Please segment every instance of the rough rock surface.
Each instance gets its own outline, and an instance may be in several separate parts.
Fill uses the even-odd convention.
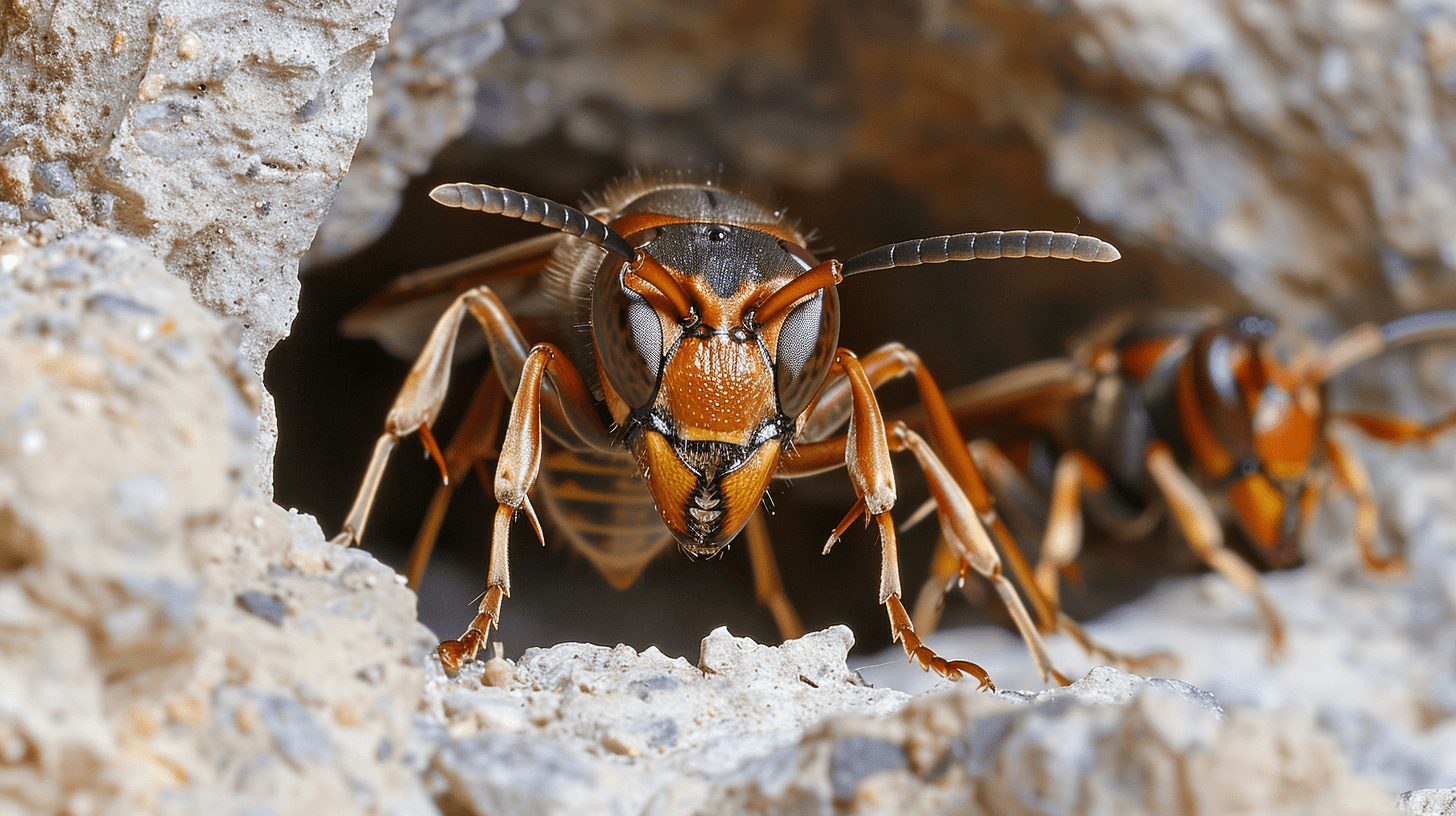
[[[447,812],[590,813],[616,808],[622,812],[692,812],[712,801],[712,786],[726,773],[799,741],[805,730],[827,715],[848,712],[871,717],[889,715],[905,704],[907,694],[865,687],[844,665],[853,639],[847,628],[838,626],[771,649],[718,629],[703,641],[702,655],[696,668],[682,658],[668,659],[653,647],[640,654],[630,648],[566,644],[527,651],[516,666],[504,661],[473,664],[454,678],[446,678],[433,660],[422,718],[436,738],[428,779]]]
[[[26,233],[49,238],[97,225],[140,240],[213,311],[241,319],[240,349],[259,376],[269,351],[288,331],[298,304],[297,264],[330,206],[364,128],[372,54],[384,41],[393,10],[391,0],[319,6],[202,0],[151,0],[102,8],[69,0],[17,0],[0,9],[0,238]],[[276,431],[267,395],[260,434],[261,484],[271,492],[271,463]]]
[[[13,240],[0,249],[0,638],[0,813],[183,813],[261,811],[284,813],[432,812],[403,756],[432,638],[414,620],[414,596],[396,582],[397,576],[365,553],[329,546],[311,518],[284,511],[257,494],[252,471],[258,381],[237,351],[236,329],[194,302],[186,287],[134,240],[82,232],[37,249]]]
[[[963,813],[968,814],[1395,813],[1395,800],[1372,782],[1353,774],[1333,738],[1308,714],[1265,716],[1243,709],[1227,717],[1213,696],[1178,680],[1142,679],[1104,666],[1064,690],[984,694],[969,685],[909,701],[896,691],[870,689],[842,663],[852,638],[838,627],[771,649],[717,630],[705,640],[698,668],[656,653],[569,644],[527,651],[519,663],[479,664],[449,680],[432,667],[420,732],[432,742],[428,782],[446,812],[544,814],[619,812],[658,814],[733,813]]]
[[[1400,798],[1401,811],[1422,816],[1450,816],[1456,813],[1456,788],[1449,789],[1425,789],[1406,793]]]
[[[372,70],[374,93],[369,100],[367,134],[354,156],[348,173],[305,261],[314,264],[329,263],[360,249],[386,231],[399,206],[401,193],[411,176],[424,172],[439,149],[462,133],[471,121],[477,87],[474,76],[484,61],[500,47],[504,38],[501,19],[515,8],[515,0],[470,0],[466,2],[442,2],[438,0],[405,0],[398,5],[388,43],[377,56]]]
[[[0,813],[60,813],[601,811],[904,812],[941,807],[994,813],[1379,812],[1399,806],[1412,813],[1450,812],[1453,742],[1450,438],[1428,451],[1361,447],[1416,569],[1410,580],[1381,585],[1355,572],[1341,531],[1310,568],[1269,577],[1293,630],[1291,659],[1267,668],[1246,600],[1216,578],[1176,584],[1093,630],[1128,651],[1172,645],[1184,677],[1216,695],[1227,719],[1187,685],[1097,670],[1070,691],[984,695],[965,687],[913,700],[862,685],[841,665],[848,640],[834,629],[773,651],[716,633],[697,668],[657,653],[566,644],[445,680],[431,662],[410,594],[368,554],[326,546],[315,523],[268,503],[269,416],[255,374],[296,310],[295,263],[336,190],[365,120],[366,72],[389,22],[389,2],[316,7],[167,1],[101,8],[57,0],[11,0],[0,10],[0,510]],[[1115,232],[1213,265],[1285,321],[1316,332],[1451,297],[1449,111],[1453,18],[1436,6],[1066,2],[1053,13],[1031,4],[703,4],[684,15],[654,3],[530,3],[513,22],[506,58],[485,70],[473,140],[492,147],[560,129],[568,143],[647,164],[729,165],[747,175],[814,188],[855,172],[915,189],[934,219],[960,220],[968,196],[992,213],[1014,204],[1001,181],[959,169],[998,153],[985,134],[1015,129],[1014,156]],[[403,179],[457,126],[502,5],[481,1],[400,19],[401,56],[384,69],[364,204],[340,210],[361,231],[321,244],[339,253],[377,232]],[[992,665],[1002,687],[1035,686],[1018,644],[997,659],[986,632],[940,649]],[[1402,467],[1446,472],[1407,480],[1381,457],[1414,458]],[[1337,509],[1327,528],[1349,530]]]

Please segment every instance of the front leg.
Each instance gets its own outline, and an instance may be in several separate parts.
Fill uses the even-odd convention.
[[[485,285],[462,293],[440,317],[405,380],[385,422],[385,431],[379,438],[354,503],[339,532],[331,541],[347,547],[359,543],[387,461],[400,438],[419,431],[426,447],[439,464],[445,481],[450,471],[429,430],[441,408],[446,395],[458,331],[465,314],[470,313],[485,331],[494,369],[509,394],[519,385],[530,346],[498,297]],[[546,389],[551,396],[543,405],[549,425],[561,439],[574,440],[578,446],[603,450],[613,450],[614,442],[601,422],[592,399],[583,385],[573,393],[557,393],[554,388]]]
[[[1223,575],[1254,599],[1268,629],[1270,661],[1284,654],[1284,638],[1281,617],[1267,595],[1257,572],[1246,562],[1224,544],[1222,527],[1206,496],[1179,467],[1166,443],[1154,442],[1145,451],[1144,458],[1148,473],[1168,505],[1172,517],[1192,550],[1209,566]]]
[[[928,443],[902,423],[896,422],[890,431],[899,448],[908,448],[916,457],[934,498],[941,523],[942,541],[956,555],[957,560],[990,581],[1005,605],[1028,648],[1044,681],[1052,679],[1064,686],[1070,682],[1054,668],[1037,629],[1014,587],[1002,572],[1000,558],[985,527],[970,500]]]
[[[979,519],[991,533],[1031,603],[1044,631],[1057,631],[1057,610],[1037,589],[1032,570],[1020,547],[996,511],[993,499],[967,448],[942,391],[917,354],[899,343],[890,343],[865,356],[864,368],[873,388],[891,380],[913,376],[920,399],[920,410],[937,455],[971,503]],[[933,629],[936,623],[940,596],[971,566],[954,558],[944,544],[938,547],[932,563],[932,573],[921,592],[922,602],[917,604],[917,620],[923,627]],[[811,416],[804,428],[810,439],[843,422],[852,394],[852,384],[846,381],[831,381],[811,409]],[[1051,387],[1038,383],[1038,389]]]
[[[1128,658],[1096,645],[1074,620],[1061,611],[1054,596],[1043,592],[1031,567],[1003,519],[998,514],[990,490],[955,423],[949,405],[932,375],[913,351],[893,342],[865,356],[863,366],[870,387],[876,388],[893,379],[913,376],[920,396],[920,404],[936,458],[969,503],[973,514],[990,534],[1027,597],[1043,632],[1066,632],[1092,656],[1126,666],[1144,666],[1163,657]],[[935,629],[944,593],[972,570],[985,574],[943,538],[936,548],[931,573],[922,589],[912,618],[921,629]],[[995,400],[1019,403],[1034,397],[1040,399],[1062,397],[1078,387],[1075,368],[1056,361],[1054,366],[1039,365],[998,384]],[[804,432],[812,440],[843,423],[850,412],[856,388],[849,377],[832,378],[811,408]],[[795,469],[800,474],[824,469],[833,464],[832,440],[798,445]],[[1039,666],[1046,661],[1044,648],[1027,643],[1035,653],[1040,649]],[[1048,662],[1042,668],[1043,678],[1055,672]],[[1075,530],[1058,531],[1063,539]],[[1079,522],[1080,513],[1070,518]],[[847,528],[850,518],[840,528]],[[997,575],[1001,576],[998,558]]]
[[[538,476],[542,452],[542,389],[544,376],[549,373],[561,396],[576,401],[576,409],[591,409],[589,393],[579,373],[563,353],[553,345],[543,343],[533,347],[526,359],[510,414],[496,469],[494,491],[499,504],[494,518],[487,588],[479,606],[477,615],[460,639],[441,643],[437,649],[442,665],[453,676],[465,662],[474,658],[492,626],[498,624],[503,599],[509,596],[508,541],[510,524],[516,512],[524,509],[539,538],[545,543],[539,523],[527,497]]]
[[[976,677],[984,688],[995,688],[983,668],[965,661],[947,661],[922,643],[902,603],[895,529],[889,512],[895,500],[893,469],[890,461],[891,439],[887,434],[870,379],[856,356],[844,349],[838,350],[834,365],[847,387],[845,398],[851,405],[849,431],[844,435],[798,445],[785,457],[782,474],[788,476],[820,472],[839,462],[848,470],[858,498],[853,509],[826,546],[826,553],[849,522],[861,513],[876,523],[880,533],[882,556],[879,600],[887,609],[894,639],[900,641],[908,657],[924,668],[954,680],[967,673]],[[968,509],[970,502],[947,475],[945,481]],[[1009,601],[1020,607],[1020,601],[1013,592]],[[971,510],[970,523],[979,524]],[[898,435],[894,444],[903,447]]]
[[[406,568],[407,585],[417,593],[453,493],[467,472],[474,468],[483,486],[489,483],[484,470],[484,461],[497,457],[496,441],[499,434],[505,398],[499,378],[488,373],[481,381],[444,454],[446,478],[436,489],[411,549]]]

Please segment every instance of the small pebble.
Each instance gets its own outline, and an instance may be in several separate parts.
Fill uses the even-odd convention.
[[[202,44],[197,35],[189,31],[184,31],[179,38],[177,49],[178,56],[186,60],[191,60],[200,55],[202,48]]]
[[[243,608],[280,626],[289,612],[279,596],[256,591],[244,591],[237,596],[237,601]]]
[[[34,179],[40,188],[51,196],[59,198],[68,197],[76,192],[77,186],[68,164],[62,160],[47,162],[42,162],[35,165],[33,172]]]
[[[40,221],[49,218],[51,214],[49,198],[44,192],[36,192],[22,209],[21,214],[29,220]]]

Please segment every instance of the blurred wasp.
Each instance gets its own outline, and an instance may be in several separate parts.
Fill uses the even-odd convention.
[[[1320,464],[1353,496],[1357,506],[1355,537],[1363,566],[1375,574],[1392,575],[1406,569],[1401,556],[1378,552],[1375,541],[1377,512],[1369,477],[1358,459],[1327,431],[1332,422],[1347,421],[1369,434],[1395,444],[1429,438],[1456,425],[1456,413],[1425,427],[1401,416],[1327,411],[1325,389],[1331,378],[1396,346],[1456,335],[1456,311],[1422,313],[1381,326],[1362,325],[1286,366],[1274,349],[1272,321],[1252,315],[1222,322],[1213,312],[1164,311],[1112,320],[1073,356],[1030,364],[952,391],[946,397],[961,425],[1014,441],[1021,467],[1005,452],[1012,448],[978,437],[969,446],[999,502],[1047,519],[1035,569],[1016,551],[1006,555],[1033,604],[1043,631],[1066,629],[1095,655],[1115,657],[1092,646],[1059,609],[1059,573],[1072,573],[1083,540],[1083,514],[1100,530],[1125,541],[1147,536],[1167,513],[1198,558],[1255,598],[1268,630],[1271,656],[1283,651],[1283,628],[1254,568],[1226,545],[1217,506],[1222,509],[1271,565],[1285,565],[1298,558],[1297,537],[1318,499]],[[934,627],[943,593],[963,572],[953,552],[942,545],[912,619],[924,632]]]
[[[449,485],[486,458],[495,457],[495,513],[487,589],[464,635],[439,647],[442,664],[452,672],[476,655],[509,592],[507,545],[510,521],[522,509],[544,543],[531,491],[559,532],[614,585],[625,588],[673,540],[690,556],[716,555],[745,527],[759,597],[769,605],[785,637],[803,632],[775,566],[759,505],[770,482],[845,467],[858,498],[829,545],[861,514],[878,527],[882,550],[879,602],[887,608],[894,637],[920,666],[954,679],[968,672],[990,687],[986,671],[967,661],[945,661],[921,642],[902,604],[892,507],[897,499],[890,451],[911,450],[929,483],[946,541],[957,559],[994,583],[1045,679],[1057,675],[981,521],[990,499],[945,404],[941,391],[914,353],[894,343],[860,358],[837,345],[840,315],[836,285],[849,276],[898,266],[1022,256],[1111,262],[1120,255],[1096,238],[1042,231],[968,233],[901,242],[840,260],[820,261],[806,250],[807,235],[777,210],[706,180],[633,177],[616,184],[582,211],[529,195],[484,185],[444,184],[430,193],[437,203],[537,222],[559,231],[406,279],[355,315],[345,331],[378,335],[390,346],[421,349],[387,418],[356,500],[335,542],[346,546],[359,541],[387,459],[399,438],[417,431]],[[493,365],[446,452],[439,449],[431,429],[446,393],[458,329],[467,312],[482,326]],[[907,426],[883,421],[874,390],[891,379],[914,376],[935,448]],[[410,563],[416,584],[449,492],[440,492]],[[503,439],[495,445],[507,394],[512,399]],[[434,324],[427,334],[417,328],[425,316]]]

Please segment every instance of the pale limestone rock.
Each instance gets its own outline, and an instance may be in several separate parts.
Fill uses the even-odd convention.
[[[305,261],[321,265],[353,253],[382,235],[398,211],[402,190],[411,177],[427,169],[436,152],[463,132],[473,116],[477,86],[474,75],[503,42],[502,18],[515,9],[515,0],[469,0],[465,2],[440,2],[436,0],[403,0],[396,11],[387,46],[380,51],[372,70],[374,93],[368,104],[369,126],[331,208]]]
[[[253,481],[253,442],[259,386],[228,322],[209,312],[136,240],[83,231],[38,248],[13,240],[0,244],[0,551],[0,780],[0,812],[113,814],[231,812],[253,808],[280,813],[433,813],[403,755],[432,639],[414,620],[414,596],[368,554],[327,544],[313,519],[283,510],[259,496]]]
[[[815,812],[1021,814],[1348,813],[1395,813],[1393,801],[1370,782],[1351,773],[1331,741],[1308,720],[1259,717],[1236,711],[1223,720],[1219,707],[1187,684],[1141,679],[1103,667],[1067,689],[1036,693],[985,695],[966,687],[915,699],[895,716],[874,720],[833,719],[811,734],[794,753],[751,767],[717,794],[731,805],[720,812]]]
[[[772,648],[717,630],[705,640],[698,667],[648,651],[569,644],[527,651],[503,688],[483,684],[483,664],[474,664],[451,680],[432,667],[416,750],[431,755],[427,779],[443,809],[453,813],[572,814],[612,810],[653,814],[854,812],[863,813],[1073,814],[1292,813],[1376,814],[1397,812],[1394,797],[1351,770],[1335,741],[1309,713],[1225,711],[1211,695],[1178,680],[1144,679],[1103,666],[1064,690],[986,694],[966,684],[910,700],[895,691],[868,689],[842,665],[849,633],[839,626]]]
[[[1448,789],[1426,789],[1408,792],[1401,796],[1400,805],[1402,812],[1424,816],[1451,816],[1456,813],[1456,788]]]
[[[639,654],[625,645],[612,648],[570,643],[525,652],[504,688],[482,684],[485,663],[470,664],[456,678],[446,678],[432,659],[423,712],[438,742],[427,778],[446,810],[491,813],[506,807],[516,813],[592,813],[610,805],[630,813],[671,801],[698,801],[724,773],[796,743],[807,729],[826,716],[850,712],[869,717],[889,715],[907,701],[903,693],[866,687],[844,665],[853,638],[845,627],[834,627],[772,648],[718,629],[705,638],[698,666],[664,656],[653,647]]]
[[[100,7],[63,0],[35,0],[0,7],[7,42],[0,52],[0,214],[0,238],[29,232],[37,236],[65,235],[89,226],[101,226],[141,240],[209,309],[241,320],[240,348],[258,376],[269,351],[288,331],[298,304],[297,263],[331,204],[364,128],[372,54],[384,41],[393,10],[393,0],[319,6],[199,0],[157,0]],[[258,441],[262,464],[259,484],[271,492],[271,459],[277,431],[271,401],[265,393]]]

